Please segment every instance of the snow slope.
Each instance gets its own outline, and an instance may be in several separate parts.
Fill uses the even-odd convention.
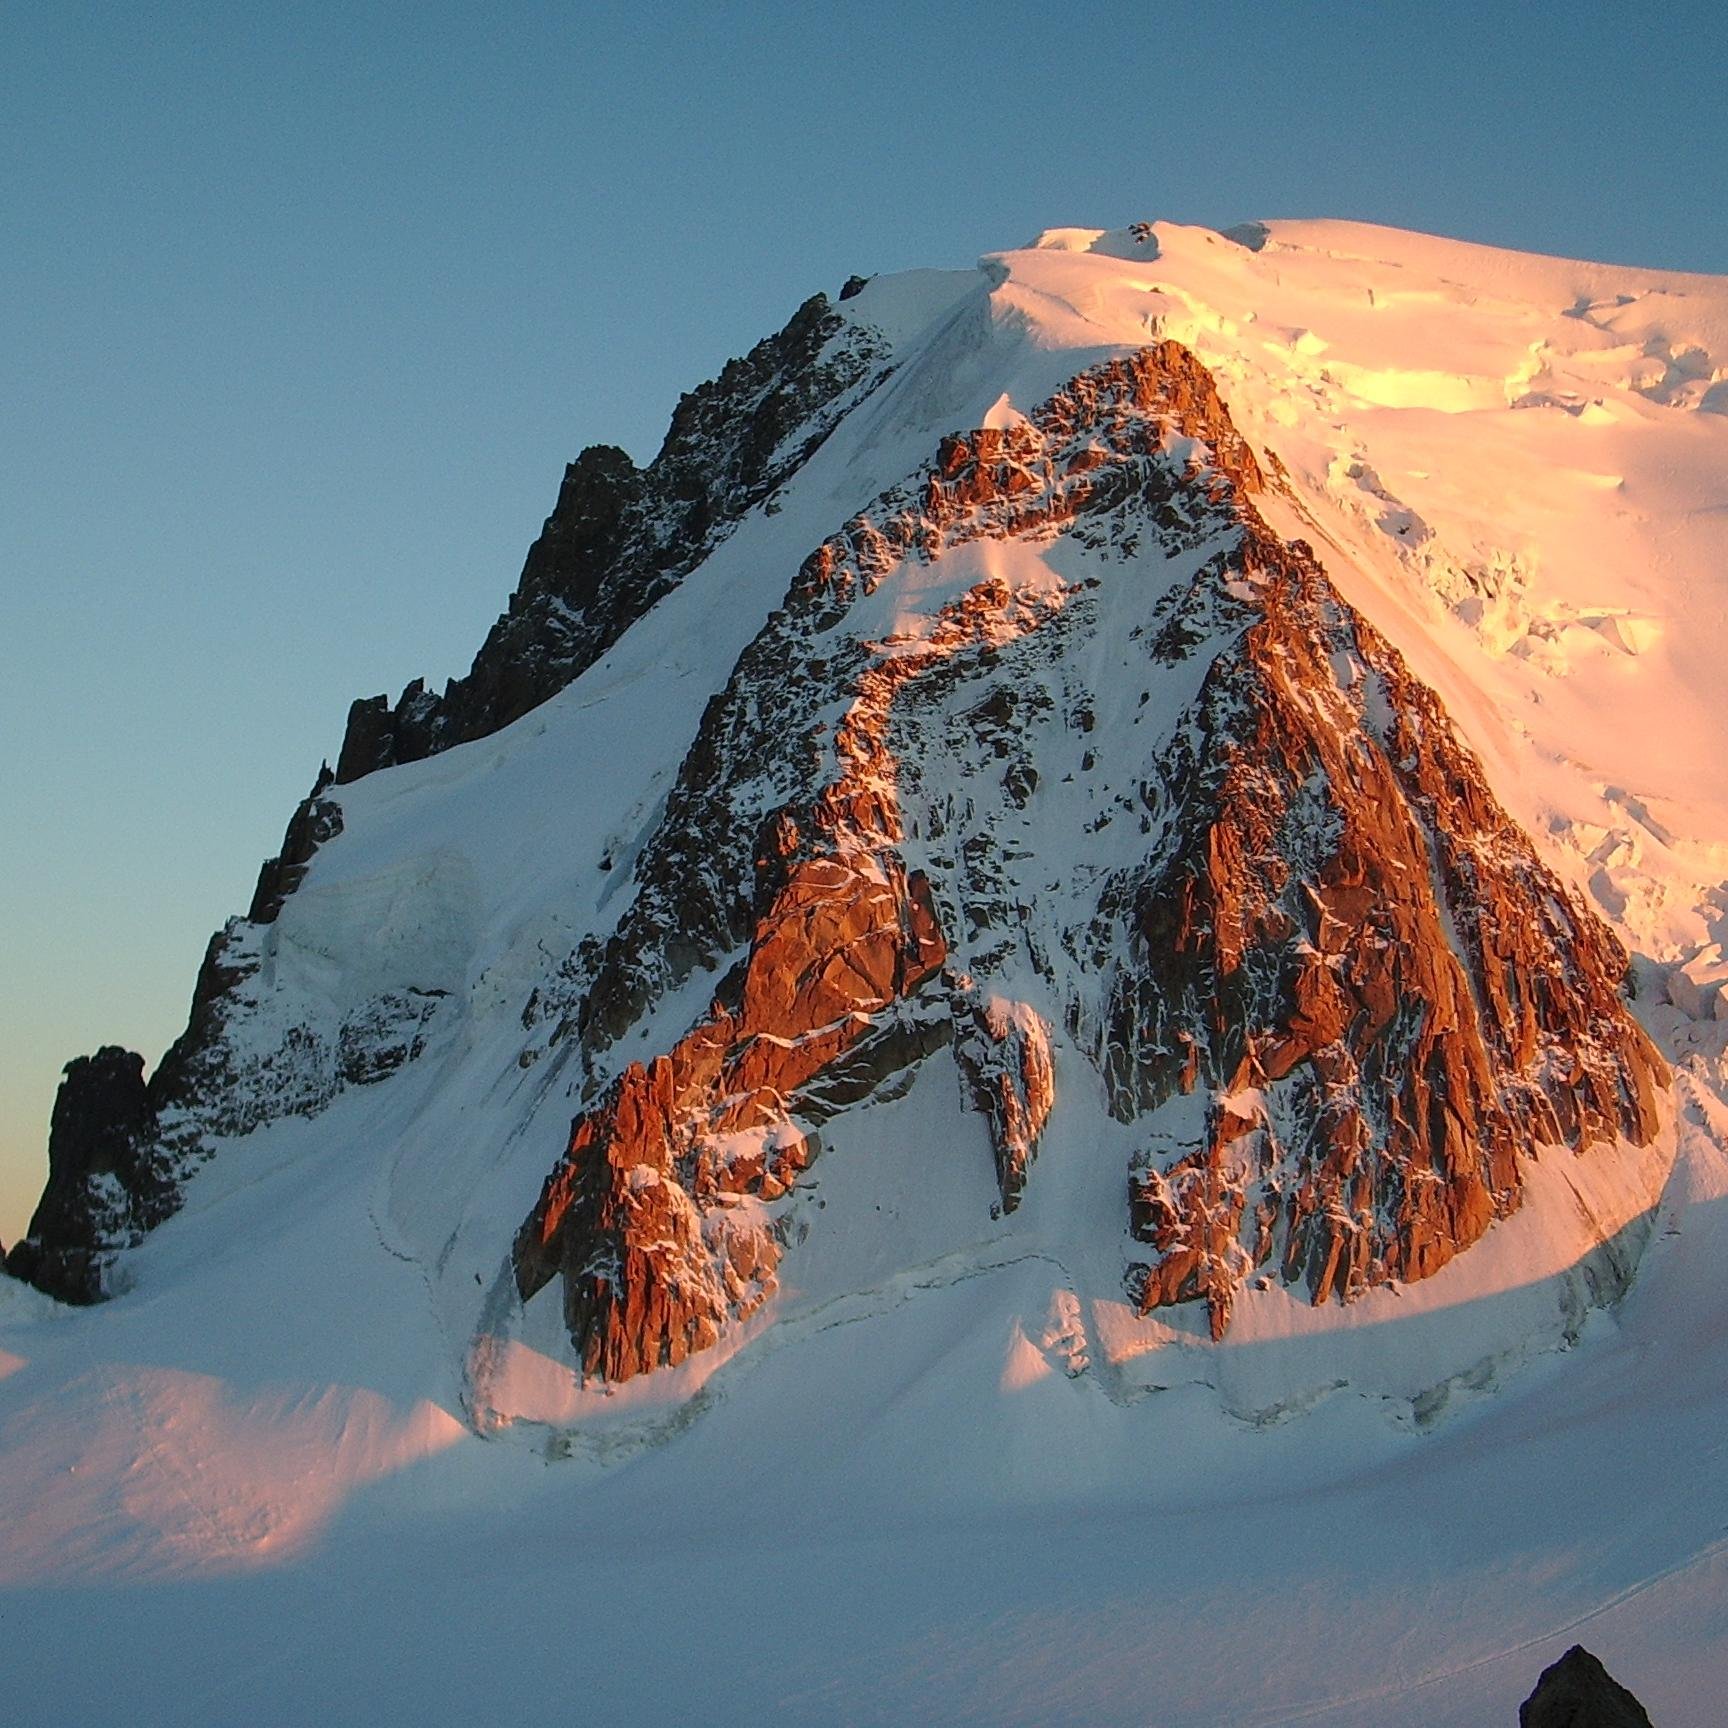
[[[1706,1722],[1728,1671],[1719,1432],[1728,1416],[1728,1124],[1719,1000],[1728,824],[1715,672],[1728,652],[1728,282],[1530,257],[1348,223],[1278,222],[1223,233],[1159,224],[1148,238],[1062,229],[966,271],[877,279],[840,310],[888,339],[898,363],[786,489],[561,695],[498,735],[339,789],[344,822],[264,940],[267,985],[333,1015],[391,990],[443,991],[423,1055],[387,1080],[225,1144],[190,1184],[185,1208],[121,1261],[124,1294],[94,1311],[66,1311],[0,1279],[0,1569],[11,1719],[184,1721],[406,1721],[463,1710],[653,1723],[681,1707],[716,1722],[1508,1723],[1541,1667],[1581,1638],[1666,1726]],[[722,1349],[611,1392],[577,1384],[552,1302],[496,1325],[502,1261],[570,1127],[574,1074],[522,1015],[585,935],[608,933],[700,716],[812,547],[963,427],[1012,425],[1078,370],[1165,335],[1213,368],[1239,427],[1283,464],[1292,492],[1266,507],[1440,693],[1507,804],[1639,956],[1640,1010],[1677,1066],[1672,1131],[1657,1149],[1539,1159],[1532,1203],[1431,1280],[1321,1309],[1258,1292],[1221,1346],[1183,1309],[1142,1321],[1119,1296],[1120,1189],[1131,1138],[1083,1084],[1084,1058],[1058,1040],[1064,1097],[1021,1212],[993,1220],[989,1141],[946,1073],[921,1069],[905,1097],[840,1120],[798,1203],[805,1235],[771,1304]],[[640,1053],[666,1048],[706,1006],[710,978],[656,1005]],[[930,614],[941,594],[882,590],[884,630]],[[1613,1311],[1590,1304],[1648,1241],[1630,1296]],[[1028,582],[1075,552],[1008,547]]]

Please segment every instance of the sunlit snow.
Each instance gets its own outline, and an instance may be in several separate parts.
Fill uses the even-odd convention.
[[[7,1722],[404,1722],[466,1718],[879,1724],[1509,1724],[1540,1669],[1581,1637],[1668,1728],[1713,1722],[1728,1675],[1728,764],[1720,707],[1728,624],[1728,281],[1520,255],[1354,223],[1279,221],[1227,234],[1159,223],[1149,236],[1059,228],[976,269],[877,278],[839,311],[889,338],[898,365],[788,486],[570,688],[499,735],[338,789],[345,825],[263,940],[268,985],[336,1011],[392,990],[440,992],[425,1055],[383,1082],[225,1144],[191,1183],[184,1210],[121,1260],[115,1301],[73,1312],[0,1279],[0,1599]],[[576,1111],[558,1045],[525,1054],[523,1001],[590,932],[605,937],[702,711],[812,548],[961,429],[1011,426],[1082,367],[1163,336],[1197,350],[1250,441],[1282,462],[1291,492],[1264,505],[1441,694],[1505,803],[1635,952],[1639,1012],[1677,1066],[1670,1132],[1653,1152],[1543,1153],[1527,1207],[1432,1279],[1316,1310],[1282,1287],[1248,1292],[1223,1346],[1183,1309],[1136,1316],[1118,1279],[1126,1159],[1153,1123],[1113,1123],[1080,1054],[1057,1039],[1058,1113],[1019,1212],[995,1218],[989,1141],[945,1068],[825,1129],[777,1296],[718,1350],[614,1390],[578,1383],[553,1295],[510,1314],[505,1257]],[[977,542],[883,584],[855,615],[887,652],[985,574],[1056,605],[1089,566],[1073,543]],[[1088,858],[1086,791],[1060,761],[1044,779],[1072,808],[1073,853],[1027,863],[1029,892],[1052,891]],[[664,1050],[708,1005],[705,973],[659,1003],[620,1060]],[[1591,1300],[1643,1241],[1637,1280],[1618,1309]],[[1108,587],[1090,653],[1111,651]]]

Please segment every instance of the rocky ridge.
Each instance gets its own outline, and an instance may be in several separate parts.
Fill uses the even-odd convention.
[[[112,1257],[178,1210],[184,1180],[221,1142],[283,1115],[316,1115],[346,1086],[376,1082],[424,1052],[443,992],[419,987],[388,991],[343,1013],[278,986],[276,923],[319,849],[343,831],[339,786],[394,763],[412,761],[495,731],[554,695],[704,559],[747,512],[767,504],[887,371],[885,347],[871,330],[841,318],[818,293],[785,326],[679,402],[659,455],[642,471],[620,449],[590,447],[568,468],[556,508],[529,553],[518,587],[466,676],[437,696],[412,683],[393,707],[382,697],[353,704],[336,770],[326,765],[290,820],[279,853],[263,864],[248,912],[213,935],[198,973],[187,1027],[145,1084],[140,1056],[110,1048],[69,1065],[54,1113],[47,1188],[27,1234],[6,1254],[6,1269],[65,1301],[97,1301]]]
[[[1276,538],[1252,504],[1268,482],[1197,358],[1167,341],[1082,373],[1018,425],[947,438],[925,472],[882,498],[815,551],[703,720],[618,928],[539,1009],[551,1042],[577,1038],[591,1100],[516,1242],[513,1265],[523,1301],[561,1274],[569,1335],[586,1373],[618,1381],[707,1347],[769,1295],[792,1221],[784,1197],[817,1150],[810,1124],[881,1089],[941,1044],[953,1044],[969,1098],[991,1124],[1002,1207],[1018,1204],[1054,1095],[1050,1018],[1009,991],[1026,970],[1106,1085],[1114,1114],[1147,1127],[1127,1183],[1125,1281],[1141,1309],[1198,1300],[1221,1337],[1242,1282],[1266,1269],[1321,1302],[1434,1272],[1520,1204],[1522,1150],[1654,1137],[1663,1064],[1619,997],[1627,956],[1545,867],[1493,798],[1434,697],[1340,597],[1307,547]],[[1038,857],[1037,829],[1057,808],[1039,787],[1034,740],[1053,726],[1089,735],[1109,694],[1080,679],[1078,645],[1098,635],[1105,584],[1122,589],[1145,676],[1181,698],[1100,802],[1092,833],[1117,820],[1133,837],[1121,865],[1078,869],[1065,894],[1039,897],[1009,862]],[[882,634],[869,597],[978,543],[1067,538],[1091,554],[1094,575],[1018,587],[993,571]],[[622,1034],[701,967],[718,977],[711,1012],[662,1056],[612,1071],[608,1053]]]
[[[467,675],[434,694],[416,679],[392,705],[383,695],[353,703],[334,778],[343,785],[392,764],[414,761],[498,730],[549,699],[607,651],[628,628],[705,559],[748,512],[767,503],[823,443],[846,413],[886,375],[886,349],[867,328],[843,320],[820,293],[805,301],[786,326],[679,402],[660,452],[644,470],[616,446],[589,446],[566,470],[555,508],[529,553],[507,610],[495,623]]]
[[[232,919],[211,938],[197,975],[187,1026],[145,1082],[142,1055],[109,1046],[67,1065],[51,1119],[48,1182],[27,1231],[6,1255],[6,1270],[61,1300],[89,1304],[107,1293],[107,1271],[116,1252],[135,1243],[180,1208],[185,1180],[223,1142],[282,1116],[317,1114],[346,1086],[380,1081],[423,1052],[440,993],[412,988],[385,992],[340,1014],[279,982],[275,923],[318,847],[342,831],[340,807],[323,795],[330,781],[327,767],[289,821],[281,851],[262,865],[248,917]]]
[[[1497,802],[1437,703],[1380,635],[1346,607],[1304,545],[1284,546],[1250,521],[1234,563],[1259,612],[1209,671],[1194,713],[1198,747],[1169,752],[1146,793],[1163,816],[1164,847],[1101,895],[1100,924],[1113,938],[1100,1021],[1077,1018],[1122,1119],[1154,1112],[1176,1092],[1208,1093],[1203,1141],[1179,1152],[1157,1129],[1133,1178],[1134,1235],[1159,1251],[1135,1276],[1142,1307],[1201,1296],[1219,1337],[1242,1279],[1268,1265],[1321,1300],[1432,1273],[1521,1203],[1520,1153],[1548,1144],[1583,1150],[1621,1134],[1640,1146],[1655,1138],[1665,1067],[1620,998],[1628,958],[1606,927],[1559,884]],[[1216,619],[1217,592],[1187,602],[1181,637]]]

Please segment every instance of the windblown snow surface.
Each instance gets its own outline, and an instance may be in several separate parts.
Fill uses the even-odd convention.
[[[967,271],[878,278],[841,309],[888,339],[897,365],[797,477],[564,694],[496,736],[338,790],[345,822],[273,929],[268,977],[287,1000],[342,1005],[404,988],[444,992],[424,1055],[383,1082],[225,1144],[192,1181],[184,1210],[120,1261],[115,1301],[70,1311],[0,1278],[0,1713],[10,1724],[462,1721],[940,1724],[1510,1724],[1541,1667],[1583,1640],[1668,1728],[1719,1721],[1728,1682],[1728,772],[1728,281],[1545,259],[1342,222],[1275,222],[1236,230],[1054,231]],[[564,1144],[574,1107],[555,1052],[524,1067],[523,1003],[589,931],[608,932],[700,714],[811,548],[960,429],[1009,423],[1082,368],[1161,335],[1189,344],[1211,368],[1241,430],[1288,469],[1291,496],[1263,504],[1440,693],[1510,809],[1637,954],[1638,1010],[1675,1066],[1671,1129],[1658,1149],[1541,1157],[1526,1207],[1431,1280],[1314,1310],[1283,1289],[1255,1292],[1220,1345],[1184,1309],[1135,1318],[1119,1288],[1128,1139],[1076,1051],[1055,1050],[1061,1102],[1019,1212],[995,1220],[987,1130],[933,1063],[903,1097],[836,1120],[798,1201],[809,1234],[785,1259],[780,1293],[723,1347],[610,1392],[579,1388],[550,1299],[476,1353],[511,1238]],[[641,1053],[666,1048],[705,1006],[706,976],[655,1010]],[[1586,1302],[1646,1242],[1623,1303]],[[1011,578],[1035,583],[1039,548],[1013,545]]]

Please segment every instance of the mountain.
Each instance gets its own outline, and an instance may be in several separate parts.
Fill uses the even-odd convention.
[[[524,1701],[549,1685],[540,1600],[570,1564],[586,1579],[582,1671],[601,1714],[655,1720],[656,1675],[713,1691],[715,1719],[868,1720],[1471,1721],[1528,1693],[1535,1654],[1588,1614],[1625,1639],[1597,1645],[1665,1723],[1728,1655],[1708,1604],[1715,1527],[1696,1511],[1714,1421],[1723,1154],[1728,795],[1713,697],[1728,621],[1713,592],[1728,540],[1728,283],[1514,254],[1340,222],[1238,227],[1057,230],[969,270],[853,280],[684,399],[652,464],[600,447],[574,461],[513,595],[464,679],[355,703],[342,744],[202,966],[187,1031],[154,1068],[114,1047],[71,1064],[54,1113],[48,1188],[10,1269],[0,1306],[0,1473],[25,1515],[6,1548],[10,1582],[148,1585],[157,1633],[214,1577],[239,1620],[285,1612],[306,1648],[329,1646],[327,1609],[284,1598],[310,1578],[369,1602],[351,1630],[350,1705],[414,1714],[467,1683],[374,1597],[474,1617],[447,1548],[485,1553],[489,1685]],[[649,1676],[604,1654],[675,1581],[678,1599],[720,1604],[742,1589],[785,1648],[779,1668],[719,1610],[646,1618],[661,1652]],[[1294,1607],[1273,1629],[1241,1590],[1246,1578]],[[1176,1663],[1196,1637],[1261,1659]]]

